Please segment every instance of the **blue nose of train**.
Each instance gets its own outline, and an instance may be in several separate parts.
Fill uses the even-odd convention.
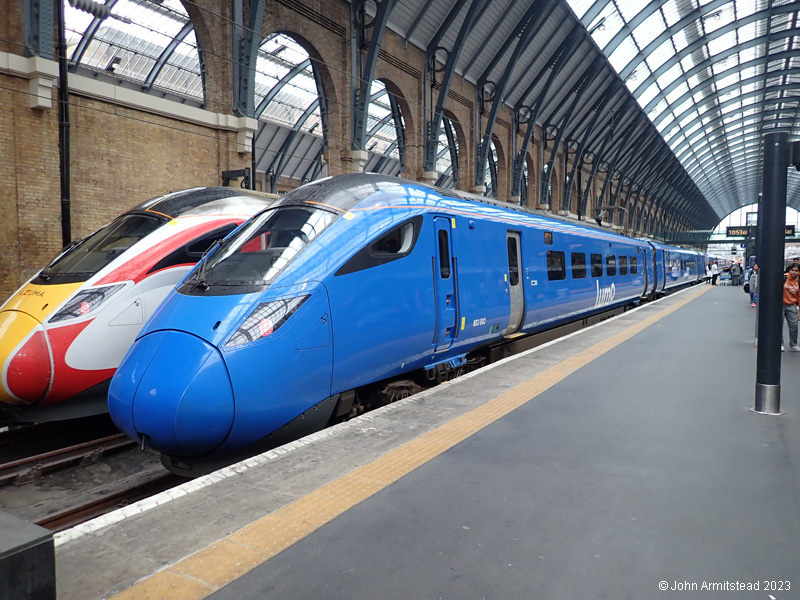
[[[212,452],[224,442],[230,431],[234,420],[234,398],[230,378],[222,357],[217,349],[194,335],[179,331],[161,330],[146,335],[138,340],[123,361],[112,380],[109,391],[109,413],[118,428],[132,438],[164,453],[176,456],[194,456]]]

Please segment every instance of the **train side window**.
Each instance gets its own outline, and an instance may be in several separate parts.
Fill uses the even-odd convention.
[[[617,272],[616,261],[616,255],[606,255],[606,276],[616,276]]]
[[[591,254],[591,273],[592,277],[603,277],[603,269],[602,254]]]
[[[379,257],[406,253],[412,245],[414,230],[413,224],[409,222],[400,227],[393,230],[379,239],[370,246],[370,252],[372,256]]]
[[[548,279],[552,281],[555,280],[564,280],[566,276],[565,261],[565,253],[558,251],[551,251],[547,250],[547,263]]]
[[[631,257],[630,260],[630,273],[633,274],[637,274],[638,272],[638,261],[637,257]]]
[[[439,257],[440,275],[442,279],[448,279],[450,276],[450,265],[449,242],[447,231],[443,230],[439,230],[438,233]]]
[[[395,227],[368,245],[362,248],[357,252],[336,272],[335,277],[363,270],[397,260],[409,255],[413,250],[420,233],[423,220],[423,216],[416,216]]]
[[[626,256],[619,256],[619,272],[620,276],[628,274],[628,260]]]
[[[572,275],[573,279],[579,279],[586,278],[586,257],[584,253],[571,253],[572,271]]]
[[[544,231],[544,243],[547,245],[552,245],[553,243],[553,236],[552,232],[548,231]]]

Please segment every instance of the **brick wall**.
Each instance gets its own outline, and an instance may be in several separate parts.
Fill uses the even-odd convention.
[[[71,226],[73,239],[83,237],[105,224],[121,213],[151,197],[182,188],[221,184],[220,171],[249,166],[250,155],[236,152],[236,133],[184,122],[71,94],[70,109]],[[62,248],[58,133],[57,88],[53,89],[53,109],[43,111],[29,108],[28,79],[0,74],[0,157],[0,240],[0,303],[51,259]]]

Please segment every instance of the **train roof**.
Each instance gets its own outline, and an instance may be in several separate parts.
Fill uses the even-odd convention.
[[[590,229],[609,239],[623,238],[629,241],[645,243],[647,242],[615,232],[588,221],[577,221],[541,211],[491,199],[486,197],[457,190],[441,188],[418,182],[380,174],[362,173],[353,173],[318,180],[297,188],[286,195],[276,204],[280,206],[294,206],[309,203],[327,207],[343,213],[355,208],[362,201],[375,194],[399,185],[430,189],[446,200],[450,199],[483,205],[507,213],[514,212],[541,220],[543,226],[555,222],[569,229]]]
[[[243,209],[248,208],[246,212],[253,213],[260,211],[270,203],[275,201],[280,196],[245,189],[229,187],[198,187],[170,193],[150,199],[135,207],[128,212],[141,212],[159,215],[170,219],[189,214],[225,214],[231,212],[241,213]]]

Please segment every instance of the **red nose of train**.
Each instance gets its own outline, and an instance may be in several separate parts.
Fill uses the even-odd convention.
[[[38,402],[44,398],[51,384],[53,368],[51,354],[46,335],[40,323],[32,317],[22,312],[11,310],[0,312],[0,359],[2,382],[0,389],[0,401],[10,403],[25,403],[32,404]]]

